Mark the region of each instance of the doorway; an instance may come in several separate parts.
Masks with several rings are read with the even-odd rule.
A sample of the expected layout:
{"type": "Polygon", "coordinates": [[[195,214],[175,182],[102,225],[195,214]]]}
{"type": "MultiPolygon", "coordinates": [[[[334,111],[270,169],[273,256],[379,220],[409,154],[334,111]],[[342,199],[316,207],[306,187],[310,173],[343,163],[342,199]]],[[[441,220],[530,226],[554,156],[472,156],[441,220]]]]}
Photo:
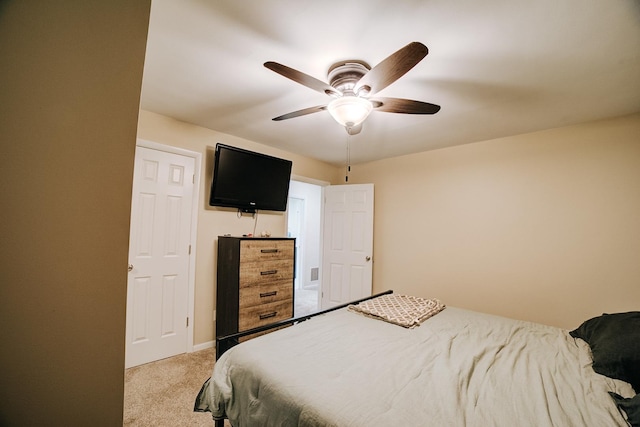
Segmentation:
{"type": "Polygon", "coordinates": [[[295,284],[295,294],[294,316],[298,317],[318,311],[320,299],[321,284],[320,279],[321,251],[322,186],[301,181],[291,180],[290,185],[287,212],[287,237],[296,237],[295,284]]]}

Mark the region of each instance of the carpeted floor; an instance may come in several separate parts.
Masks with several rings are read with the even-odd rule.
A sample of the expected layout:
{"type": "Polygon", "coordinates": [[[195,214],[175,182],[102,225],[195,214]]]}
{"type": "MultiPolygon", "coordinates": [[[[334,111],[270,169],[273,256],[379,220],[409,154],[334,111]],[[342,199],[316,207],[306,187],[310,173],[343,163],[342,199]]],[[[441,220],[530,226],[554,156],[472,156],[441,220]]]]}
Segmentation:
{"type": "Polygon", "coordinates": [[[319,306],[318,295],[318,289],[303,289],[295,289],[295,298],[294,317],[298,317],[313,313],[317,311],[319,306]]]}
{"type": "MultiPolygon", "coordinates": [[[[213,427],[213,422],[210,414],[193,412],[195,398],[205,380],[210,377],[215,359],[215,350],[211,348],[166,359],[130,368],[125,371],[124,426],[137,427],[180,427],[184,426],[197,427],[213,427]]],[[[318,290],[296,290],[295,317],[318,311],[318,290]]],[[[225,426],[230,425],[226,421],[225,426]]]]}
{"type": "Polygon", "coordinates": [[[210,377],[215,358],[214,348],[181,355],[125,370],[124,426],[139,427],[153,426],[158,427],[200,426],[205,427],[213,427],[213,422],[210,413],[200,413],[192,412],[196,396],[205,380],[210,377]]]}

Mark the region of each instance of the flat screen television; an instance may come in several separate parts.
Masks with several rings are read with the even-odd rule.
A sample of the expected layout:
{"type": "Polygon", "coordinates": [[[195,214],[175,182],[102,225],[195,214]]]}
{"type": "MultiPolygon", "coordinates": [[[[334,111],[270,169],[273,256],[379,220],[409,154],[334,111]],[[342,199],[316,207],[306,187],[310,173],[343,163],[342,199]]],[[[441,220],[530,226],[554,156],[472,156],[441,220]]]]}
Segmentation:
{"type": "Polygon", "coordinates": [[[236,208],[244,212],[253,212],[257,210],[286,211],[292,163],[291,161],[278,158],[218,143],[216,146],[214,166],[209,202],[211,206],[229,207],[236,208]]]}

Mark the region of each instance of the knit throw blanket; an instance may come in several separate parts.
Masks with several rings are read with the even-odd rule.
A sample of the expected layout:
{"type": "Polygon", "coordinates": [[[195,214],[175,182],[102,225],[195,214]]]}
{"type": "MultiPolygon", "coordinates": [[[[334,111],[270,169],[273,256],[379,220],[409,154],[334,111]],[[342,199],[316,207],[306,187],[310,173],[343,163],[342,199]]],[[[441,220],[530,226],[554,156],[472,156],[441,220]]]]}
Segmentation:
{"type": "Polygon", "coordinates": [[[397,325],[407,328],[413,328],[419,326],[421,323],[443,310],[446,306],[436,299],[428,299],[412,296],[389,294],[359,303],[358,305],[349,305],[348,310],[397,325]]]}

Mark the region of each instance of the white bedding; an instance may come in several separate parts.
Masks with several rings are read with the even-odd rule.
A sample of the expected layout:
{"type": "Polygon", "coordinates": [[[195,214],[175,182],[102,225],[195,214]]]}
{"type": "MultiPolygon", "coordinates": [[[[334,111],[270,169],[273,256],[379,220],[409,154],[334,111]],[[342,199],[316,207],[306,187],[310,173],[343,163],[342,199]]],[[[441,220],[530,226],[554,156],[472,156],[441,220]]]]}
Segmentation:
{"type": "Polygon", "coordinates": [[[449,307],[416,328],[410,329],[366,317],[341,309],[238,345],[225,353],[215,364],[212,378],[199,398],[200,406],[212,411],[214,419],[228,417],[234,426],[536,426],[627,426],[607,391],[613,391],[626,397],[635,394],[629,384],[599,375],[592,370],[590,350],[584,341],[570,337],[566,330],[449,307]]]}

